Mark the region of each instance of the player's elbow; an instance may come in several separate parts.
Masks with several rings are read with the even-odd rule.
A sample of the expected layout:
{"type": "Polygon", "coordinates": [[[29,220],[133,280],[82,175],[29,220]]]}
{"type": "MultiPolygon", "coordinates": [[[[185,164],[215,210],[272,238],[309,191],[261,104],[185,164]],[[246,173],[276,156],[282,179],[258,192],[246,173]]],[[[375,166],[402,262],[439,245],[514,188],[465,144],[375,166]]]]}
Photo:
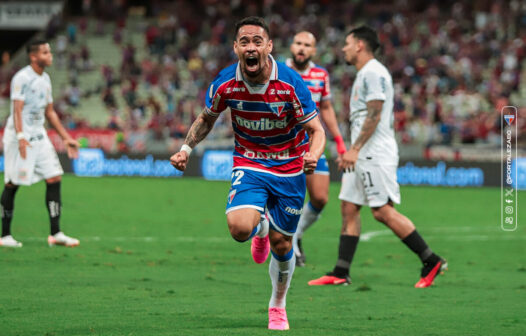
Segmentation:
{"type": "Polygon", "coordinates": [[[379,114],[378,116],[377,116],[373,119],[375,127],[376,126],[380,123],[381,118],[379,114]]]}
{"type": "Polygon", "coordinates": [[[54,110],[52,109],[46,109],[45,114],[46,119],[49,120],[53,119],[54,116],[56,116],[56,114],[54,110]]]}
{"type": "Polygon", "coordinates": [[[308,136],[312,138],[313,137],[325,137],[325,132],[321,123],[316,123],[318,124],[311,125],[311,127],[306,129],[308,136]]]}

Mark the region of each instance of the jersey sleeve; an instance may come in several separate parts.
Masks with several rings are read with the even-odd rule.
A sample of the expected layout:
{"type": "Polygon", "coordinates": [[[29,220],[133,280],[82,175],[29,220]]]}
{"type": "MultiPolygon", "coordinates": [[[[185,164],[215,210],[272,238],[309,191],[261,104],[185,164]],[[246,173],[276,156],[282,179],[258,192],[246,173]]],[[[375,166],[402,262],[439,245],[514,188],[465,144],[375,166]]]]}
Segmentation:
{"type": "Polygon", "coordinates": [[[12,79],[11,86],[10,100],[16,100],[25,101],[25,97],[24,92],[25,94],[26,86],[27,84],[24,76],[19,75],[15,75],[12,79]]]}
{"type": "Polygon", "coordinates": [[[324,78],[324,85],[321,97],[321,100],[326,100],[331,98],[330,83],[330,79],[328,74],[326,71],[324,78]]]}
{"type": "Polygon", "coordinates": [[[316,105],[312,99],[312,96],[310,91],[307,87],[304,81],[300,79],[295,84],[295,92],[298,102],[294,102],[295,116],[299,123],[302,124],[306,123],[314,118],[317,114],[317,110],[316,105]]]}
{"type": "Polygon", "coordinates": [[[210,85],[207,92],[206,99],[206,111],[209,115],[217,117],[220,113],[224,111],[227,107],[224,97],[223,91],[220,89],[222,84],[224,84],[219,75],[218,75],[210,85]]]}
{"type": "Polygon", "coordinates": [[[364,74],[365,99],[366,103],[373,100],[377,100],[386,101],[386,96],[385,94],[386,90],[386,78],[382,76],[378,73],[373,71],[370,71],[364,74]]]}

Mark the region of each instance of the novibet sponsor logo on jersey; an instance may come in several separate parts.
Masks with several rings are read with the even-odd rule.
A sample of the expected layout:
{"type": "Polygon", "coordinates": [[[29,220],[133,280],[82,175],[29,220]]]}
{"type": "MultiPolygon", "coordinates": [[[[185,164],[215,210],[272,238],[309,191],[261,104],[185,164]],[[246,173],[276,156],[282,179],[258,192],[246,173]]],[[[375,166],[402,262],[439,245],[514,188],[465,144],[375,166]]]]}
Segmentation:
{"type": "Polygon", "coordinates": [[[291,118],[286,118],[282,120],[271,120],[267,118],[262,118],[259,120],[250,120],[243,118],[237,115],[235,118],[237,124],[240,126],[250,130],[260,131],[264,131],[276,129],[281,129],[286,128],[291,118]]]}

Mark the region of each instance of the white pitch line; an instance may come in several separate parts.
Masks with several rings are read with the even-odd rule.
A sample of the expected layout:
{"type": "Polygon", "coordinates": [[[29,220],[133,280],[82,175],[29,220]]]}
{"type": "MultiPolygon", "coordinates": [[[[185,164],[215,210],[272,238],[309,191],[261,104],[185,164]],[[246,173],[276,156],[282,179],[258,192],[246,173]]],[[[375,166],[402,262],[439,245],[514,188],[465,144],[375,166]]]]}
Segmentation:
{"type": "MultiPolygon", "coordinates": [[[[165,237],[153,237],[149,236],[141,237],[132,237],[126,236],[114,237],[86,236],[81,236],[77,238],[82,242],[99,242],[103,241],[120,242],[142,242],[149,243],[163,241],[188,242],[188,243],[203,242],[230,242],[234,239],[227,237],[197,237],[187,236],[165,237]]],[[[18,239],[23,242],[26,241],[46,241],[46,238],[42,237],[21,237],[17,236],[17,240],[18,239]]]]}
{"type": "MultiPolygon", "coordinates": [[[[494,234],[501,230],[490,227],[481,227],[480,230],[472,230],[467,227],[455,227],[453,228],[430,228],[425,230],[430,233],[425,235],[426,239],[453,241],[476,241],[499,240],[526,240],[526,235],[522,234],[494,234]],[[444,233],[450,233],[456,235],[447,235],[444,233]]],[[[142,242],[146,243],[163,242],[196,243],[202,242],[211,243],[230,243],[234,240],[230,237],[225,235],[214,237],[190,236],[157,237],[149,236],[140,237],[124,236],[112,237],[90,236],[82,236],[78,237],[81,242],[118,242],[142,242]]],[[[385,230],[371,231],[364,233],[360,236],[360,241],[367,242],[376,241],[376,237],[389,237],[395,240],[397,239],[392,230],[384,229],[385,230]]],[[[46,241],[46,237],[29,237],[17,236],[16,238],[21,241],[46,241]]],[[[335,241],[336,237],[312,237],[312,240],[325,241],[335,241]]]]}
{"type": "Polygon", "coordinates": [[[368,232],[361,234],[360,239],[360,241],[365,241],[365,242],[369,241],[373,238],[379,236],[384,236],[391,235],[393,234],[391,230],[381,230],[379,231],[374,231],[368,232]]]}

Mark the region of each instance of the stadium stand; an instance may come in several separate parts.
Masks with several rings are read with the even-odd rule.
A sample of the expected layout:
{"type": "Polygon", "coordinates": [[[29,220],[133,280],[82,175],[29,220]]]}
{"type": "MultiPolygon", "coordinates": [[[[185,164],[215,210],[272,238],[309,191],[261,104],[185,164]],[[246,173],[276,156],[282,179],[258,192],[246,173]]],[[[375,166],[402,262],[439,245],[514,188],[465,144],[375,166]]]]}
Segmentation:
{"type": "MultiPolygon", "coordinates": [[[[54,86],[55,107],[69,128],[107,128],[122,132],[116,150],[137,152],[168,152],[179,147],[188,127],[202,108],[208,84],[220,69],[235,60],[232,50],[233,24],[236,19],[249,15],[263,15],[270,23],[275,49],[273,53],[280,61],[289,56],[288,46],[295,31],[310,30],[319,38],[317,63],[326,67],[331,75],[334,106],[343,132],[347,131],[348,101],[355,70],[342,63],[340,52],[345,34],[350,27],[365,23],[377,29],[382,43],[381,58],[391,71],[395,84],[395,127],[401,144],[434,145],[476,144],[494,148],[500,145],[500,110],[505,105],[524,106],[519,109],[520,142],[526,142],[526,7],[519,1],[502,2],[482,1],[475,2],[453,1],[423,3],[409,0],[397,1],[390,5],[361,1],[332,1],[330,6],[324,6],[327,1],[261,2],[240,1],[201,1],[156,1],[144,7],[134,7],[123,2],[91,3],[80,17],[66,13],[50,22],[46,34],[50,39],[55,55],[55,64],[49,70],[54,86]]],[[[15,70],[25,62],[19,54],[15,62],[4,59],[0,74],[0,107],[4,121],[8,111],[9,80],[15,70]]],[[[228,147],[232,144],[229,116],[224,115],[207,141],[205,146],[228,147]]]]}

